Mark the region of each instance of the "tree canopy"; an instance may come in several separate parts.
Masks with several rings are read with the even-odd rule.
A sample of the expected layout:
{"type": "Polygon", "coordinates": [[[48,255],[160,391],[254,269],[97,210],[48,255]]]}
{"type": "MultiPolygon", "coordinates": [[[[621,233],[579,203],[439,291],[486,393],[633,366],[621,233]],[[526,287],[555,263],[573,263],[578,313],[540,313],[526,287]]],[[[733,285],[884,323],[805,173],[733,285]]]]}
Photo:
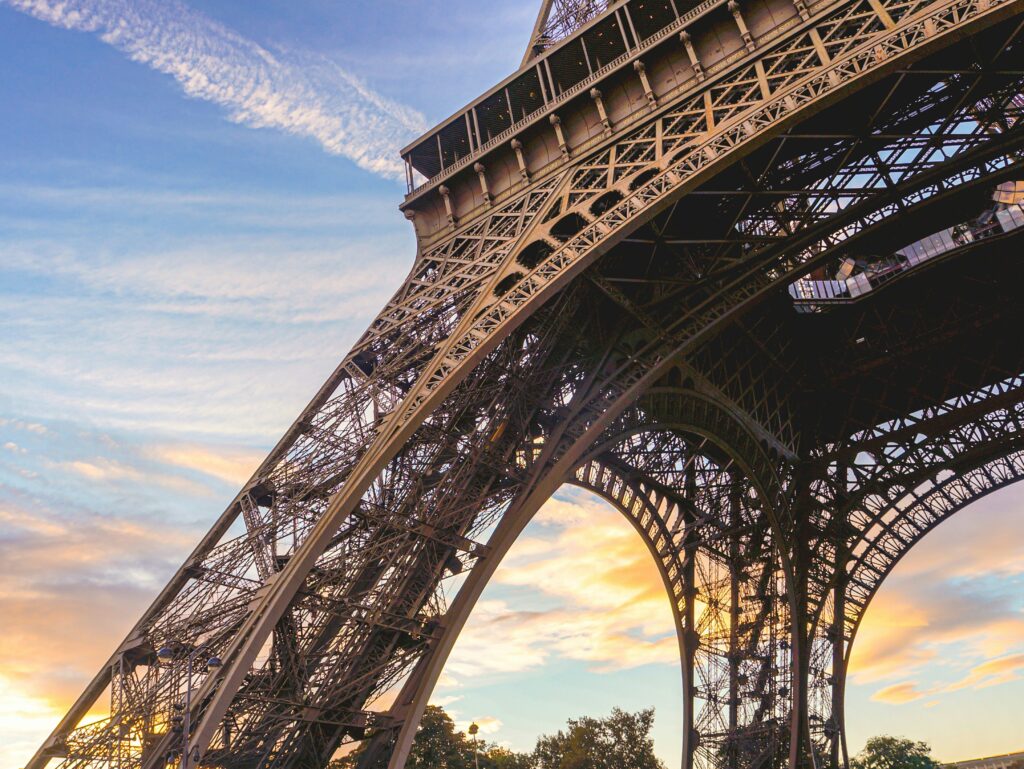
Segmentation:
{"type": "Polygon", "coordinates": [[[927,743],[908,739],[882,735],[869,739],[864,748],[851,762],[853,769],[939,769],[940,764],[931,757],[931,748],[927,743]]]}
{"type": "MultiPolygon", "coordinates": [[[[566,730],[540,737],[531,753],[518,753],[501,746],[481,740],[476,743],[463,732],[457,730],[451,718],[441,707],[428,706],[422,719],[405,769],[476,769],[476,760],[480,769],[665,769],[664,764],[655,756],[650,732],[654,719],[653,709],[630,713],[615,708],[609,716],[602,718],[585,717],[568,721],[566,730]]],[[[356,769],[362,751],[357,749],[348,755],[332,762],[329,769],[356,769]]]]}
{"type": "Polygon", "coordinates": [[[629,714],[615,707],[610,716],[603,718],[585,717],[568,721],[567,730],[539,738],[531,757],[533,762],[530,766],[542,769],[664,769],[664,765],[654,754],[652,740],[649,735],[654,721],[653,708],[629,714]]]}

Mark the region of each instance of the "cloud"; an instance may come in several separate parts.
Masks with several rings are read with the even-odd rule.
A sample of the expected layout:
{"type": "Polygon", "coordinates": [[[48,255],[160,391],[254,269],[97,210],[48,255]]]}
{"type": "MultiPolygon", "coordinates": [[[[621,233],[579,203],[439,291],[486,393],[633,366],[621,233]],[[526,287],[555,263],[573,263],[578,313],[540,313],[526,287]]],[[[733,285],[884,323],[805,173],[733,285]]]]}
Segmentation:
{"type": "Polygon", "coordinates": [[[241,447],[207,446],[196,444],[172,444],[156,446],[149,449],[149,454],[156,459],[183,468],[205,474],[234,485],[240,485],[247,481],[264,457],[264,452],[241,447]]]}
{"type": "Polygon", "coordinates": [[[609,672],[650,664],[679,665],[679,654],[669,600],[654,562],[640,540],[618,512],[591,496],[573,492],[553,500],[542,508],[528,534],[515,543],[492,579],[493,586],[478,604],[457,643],[445,671],[448,676],[447,688],[457,681],[478,679],[482,676],[499,676],[536,669],[560,659],[587,662],[596,672],[609,672]],[[516,590],[514,599],[488,597],[492,590],[516,590]],[[529,602],[541,608],[524,611],[529,602]]]}
{"type": "Polygon", "coordinates": [[[0,765],[6,768],[22,766],[28,756],[31,756],[39,745],[41,736],[48,734],[63,714],[46,699],[31,695],[6,676],[0,675],[0,733],[5,737],[0,744],[0,765]]]}
{"type": "Polygon", "coordinates": [[[161,522],[152,519],[108,516],[67,504],[55,509],[39,498],[20,499],[8,489],[0,503],[0,560],[5,565],[0,573],[0,616],[4,617],[4,631],[0,636],[0,674],[21,691],[58,711],[68,706],[96,670],[195,541],[196,532],[173,521],[161,522]]]}
{"type": "Polygon", "coordinates": [[[869,606],[855,641],[850,668],[853,687],[881,687],[871,693],[870,700],[896,705],[921,701],[919,707],[930,708],[954,699],[958,691],[978,689],[1020,681],[1024,663],[1024,604],[1021,592],[1024,557],[1018,545],[1020,526],[1019,492],[1004,491],[985,498],[934,530],[901,561],[869,606]]]}
{"type": "Polygon", "coordinates": [[[67,469],[77,473],[91,480],[102,481],[107,481],[125,479],[137,479],[142,476],[137,469],[117,461],[102,457],[98,457],[92,460],[75,460],[62,465],[67,469]]]}
{"type": "Polygon", "coordinates": [[[971,687],[979,689],[1022,679],[1020,673],[1024,668],[1024,654],[1016,654],[988,661],[976,666],[962,679],[946,687],[944,691],[948,692],[971,687]]]}
{"type": "Polygon", "coordinates": [[[0,427],[12,427],[15,429],[22,430],[37,435],[44,435],[48,433],[48,428],[41,424],[34,422],[27,422],[23,420],[3,418],[0,418],[0,427]]]}
{"type": "MultiPolygon", "coordinates": [[[[21,414],[81,420],[83,414],[104,425],[179,432],[190,429],[221,435],[228,441],[271,438],[284,429],[355,339],[366,317],[381,306],[405,267],[408,237],[384,231],[355,240],[325,235],[319,243],[298,244],[285,237],[266,238],[211,236],[157,250],[134,252],[120,247],[88,249],[45,242],[16,244],[5,248],[0,284],[29,286],[25,292],[1,291],[0,322],[11,330],[11,343],[0,348],[0,379],[5,380],[5,395],[21,414]],[[45,303],[30,288],[46,282],[45,303]]],[[[27,446],[13,431],[10,440],[27,446]]]]}
{"type": "Polygon", "coordinates": [[[912,682],[906,682],[886,687],[874,693],[871,697],[871,700],[893,704],[902,704],[923,698],[926,694],[918,690],[916,684],[912,682]]]}
{"type": "MultiPolygon", "coordinates": [[[[989,660],[973,667],[964,677],[950,684],[937,686],[922,690],[917,682],[903,682],[885,687],[871,694],[871,700],[893,704],[902,704],[942,694],[947,694],[968,688],[979,689],[1020,680],[1024,680],[1020,674],[1024,667],[1024,652],[989,660]]],[[[935,707],[941,700],[934,699],[925,704],[926,707],[935,707]]]]}
{"type": "Polygon", "coordinates": [[[403,175],[397,149],[428,127],[422,115],[376,93],[355,76],[324,57],[292,51],[273,51],[248,39],[177,0],[1,0],[16,9],[55,26],[93,34],[137,62],[173,77],[189,96],[218,104],[226,109],[232,121],[258,128],[272,128],[316,140],[327,152],[347,157],[364,169],[396,179],[403,175]]]}

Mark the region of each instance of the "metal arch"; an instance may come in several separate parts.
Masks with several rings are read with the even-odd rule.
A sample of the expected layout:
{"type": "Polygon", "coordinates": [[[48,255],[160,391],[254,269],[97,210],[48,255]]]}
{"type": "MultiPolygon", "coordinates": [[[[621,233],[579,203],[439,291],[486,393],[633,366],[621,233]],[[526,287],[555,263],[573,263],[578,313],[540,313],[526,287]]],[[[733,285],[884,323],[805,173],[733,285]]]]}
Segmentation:
{"type": "MultiPolygon", "coordinates": [[[[748,483],[757,500],[761,515],[760,526],[778,546],[783,536],[775,506],[782,502],[783,482],[778,473],[778,463],[771,458],[738,417],[736,409],[724,405],[712,396],[679,387],[662,386],[653,388],[632,408],[623,413],[619,419],[584,456],[580,467],[585,468],[609,454],[617,455],[631,439],[660,432],[677,435],[691,446],[695,455],[712,452],[724,454],[724,472],[734,472],[748,483]]],[[[681,638],[685,698],[682,757],[684,769],[711,765],[708,756],[697,762],[697,748],[706,753],[739,756],[743,750],[751,750],[751,739],[736,721],[736,692],[728,692],[731,722],[729,731],[713,738],[697,729],[694,717],[697,712],[692,687],[697,676],[694,656],[712,654],[702,642],[689,651],[681,638]]],[[[642,459],[624,458],[619,462],[636,471],[641,482],[670,495],[674,492],[671,486],[653,481],[654,468],[645,465],[642,459]]],[[[711,545],[711,538],[698,530],[692,543],[691,561],[711,545]]],[[[780,571],[784,578],[789,612],[793,616],[793,584],[784,562],[780,571]]],[[[704,586],[691,568],[691,605],[704,586]]],[[[730,667],[739,665],[732,656],[741,654],[736,647],[737,638],[733,637],[729,647],[730,667]]],[[[687,500],[695,491],[674,489],[676,500],[687,500]]],[[[716,699],[721,693],[707,691],[706,696],[716,699]]],[[[767,534],[753,534],[758,541],[767,534]]],[[[734,605],[739,599],[735,592],[732,598],[734,605]]],[[[691,607],[689,622],[694,623],[691,607]]],[[[686,632],[685,621],[680,627],[686,632]]]]}
{"type": "Polygon", "coordinates": [[[779,474],[779,462],[769,454],[739,418],[738,409],[714,396],[688,389],[666,385],[649,388],[632,407],[628,407],[583,456],[585,461],[612,449],[626,438],[637,433],[659,429],[672,430],[695,436],[709,442],[724,453],[740,467],[741,471],[754,485],[760,498],[769,506],[777,505],[782,500],[785,479],[779,474]]]}
{"type": "Polygon", "coordinates": [[[851,652],[856,633],[872,599],[886,578],[900,561],[914,546],[937,526],[985,496],[1015,483],[1024,477],[1024,451],[1018,450],[991,461],[972,470],[951,476],[899,515],[904,520],[919,517],[922,523],[914,523],[918,533],[895,553],[885,553],[886,564],[882,572],[876,572],[877,577],[854,618],[847,653],[847,658],[851,652]]]}
{"type": "Polygon", "coordinates": [[[781,714],[788,723],[788,702],[784,691],[778,697],[766,694],[766,689],[788,680],[788,667],[766,676],[764,660],[769,659],[778,633],[788,634],[789,585],[778,567],[778,547],[763,500],[732,458],[710,442],[667,424],[622,434],[614,452],[622,465],[635,471],[639,483],[658,498],[677,502],[665,516],[676,551],[684,552],[683,593],[674,594],[685,614],[684,675],[688,708],[682,731],[684,738],[684,766],[716,766],[723,758],[739,767],[773,758],[788,742],[773,719],[781,714]],[[751,673],[759,683],[751,684],[751,695],[760,698],[760,705],[743,706],[751,698],[740,696],[741,678],[751,673]],[[777,594],[772,579],[781,578],[782,594],[777,594]],[[767,653],[762,659],[755,650],[767,653]]]}
{"type": "MultiPolygon", "coordinates": [[[[1015,377],[916,414],[866,431],[850,442],[850,449],[832,454],[870,452],[875,456],[892,456],[892,460],[858,471],[860,492],[829,501],[843,532],[834,536],[845,543],[834,556],[817,555],[817,563],[836,567],[828,574],[826,582],[810,591],[809,612],[813,625],[810,635],[820,654],[834,648],[831,677],[831,714],[846,754],[844,717],[842,703],[847,669],[857,629],[870,601],[898,560],[935,525],[990,491],[1016,481],[1024,470],[1022,454],[1021,377],[1015,377]],[[842,604],[827,606],[829,595],[842,604]],[[921,440],[926,433],[935,436],[929,440],[921,440]]],[[[846,483],[847,466],[840,464],[835,472],[842,478],[835,486],[842,488],[846,483]]]]}
{"type": "MultiPolygon", "coordinates": [[[[496,416],[501,400],[471,391],[488,383],[482,373],[511,370],[540,391],[543,387],[528,379],[530,367],[544,374],[558,346],[534,345],[524,332],[552,298],[612,246],[699,183],[735,164],[786,126],[854,93],[859,86],[1019,9],[1019,3],[883,1],[830,7],[798,29],[802,49],[757,51],[758,60],[711,79],[696,100],[702,113],[710,100],[711,123],[663,139],[656,151],[659,173],[498,296],[499,285],[513,276],[514,259],[556,196],[575,182],[560,171],[459,229],[448,240],[422,254],[404,286],[342,365],[322,397],[286,435],[285,446],[234,502],[224,520],[244,519],[251,549],[239,565],[230,559],[243,551],[223,548],[212,535],[168,590],[173,595],[156,609],[156,631],[165,632],[180,618],[162,616],[163,607],[188,600],[202,608],[188,618],[223,649],[225,671],[202,682],[195,740],[203,747],[218,739],[223,754],[229,739],[217,733],[243,717],[282,715],[270,710],[230,712],[239,692],[260,694],[248,677],[276,671],[253,663],[269,638],[282,636],[279,652],[293,657],[292,610],[315,611],[325,634],[346,611],[364,623],[368,607],[348,595],[315,595],[331,599],[328,606],[314,606],[310,588],[333,587],[321,581],[325,569],[344,570],[329,552],[340,532],[374,530],[379,539],[365,541],[374,552],[396,544],[410,545],[403,558],[422,559],[434,575],[450,549],[474,566],[472,578],[498,560],[490,556],[514,537],[518,520],[531,515],[546,489],[663,372],[664,364],[706,337],[710,330],[816,263],[806,249],[819,244],[775,232],[788,246],[805,245],[804,252],[757,254],[745,262],[727,262],[727,268],[711,282],[720,302],[695,302],[675,324],[665,326],[662,346],[648,345],[628,359],[611,360],[613,376],[559,380],[579,387],[567,398],[565,419],[525,478],[508,476],[517,492],[531,484],[534,492],[509,512],[513,490],[494,490],[485,467],[462,487],[464,509],[487,503],[489,513],[504,513],[489,556],[467,526],[453,532],[423,520],[421,507],[436,500],[435,477],[451,475],[453,447],[472,470],[529,419],[527,414],[496,416]],[[296,530],[282,556],[265,538],[286,537],[275,528],[277,515],[289,516],[296,530]],[[814,32],[827,43],[828,61],[809,61],[807,51],[814,32]],[[778,75],[763,90],[756,63],[778,75]],[[409,498],[398,498],[387,482],[397,475],[409,498]],[[685,321],[706,336],[677,334],[685,321]],[[477,420],[468,428],[458,421],[466,410],[477,420]],[[844,32],[839,20],[858,22],[844,32]]],[[[385,611],[357,660],[366,662],[401,644],[428,645],[432,630],[406,602],[428,594],[428,579],[410,567],[401,594],[408,616],[385,611]]],[[[354,712],[325,715],[309,704],[301,714],[302,723],[274,744],[276,724],[267,724],[267,748],[261,760],[285,767],[305,758],[295,748],[301,729],[321,730],[319,748],[330,747],[330,729],[358,730],[380,725],[352,698],[354,712]]],[[[129,727],[134,707],[151,707],[160,718],[180,687],[175,668],[148,672],[140,685],[145,695],[117,714],[122,720],[69,735],[64,730],[94,691],[94,685],[58,729],[55,739],[117,739],[118,729],[129,727]]],[[[153,635],[128,638],[114,659],[145,665],[153,635]]],[[[376,562],[346,577],[346,589],[361,599],[365,584],[380,578],[376,562]]],[[[170,740],[156,730],[139,734],[152,752],[142,762],[157,766],[170,740]]],[[[460,602],[476,600],[461,592],[450,612],[437,614],[458,622],[460,602]]],[[[134,766],[135,756],[108,756],[96,762],[134,766]]],[[[690,120],[694,101],[684,103],[674,117],[690,120]]],[[[986,173],[991,159],[969,156],[986,173]]],[[[953,173],[969,164],[960,156],[951,165],[953,173]]],[[[944,169],[931,175],[934,185],[944,182],[944,169]]],[[[865,216],[878,215],[879,205],[865,206],[865,216]]],[[[296,667],[296,682],[312,672],[296,667]]],[[[524,410],[532,403],[525,395],[516,404],[524,410]]],[[[673,114],[671,104],[655,118],[673,114]]],[[[41,752],[29,766],[45,763],[41,752]]]]}
{"type": "MultiPolygon", "coordinates": [[[[836,519],[847,521],[851,567],[843,577],[851,578],[861,571],[882,574],[868,559],[883,538],[888,536],[895,540],[902,554],[906,537],[891,530],[891,525],[905,520],[915,510],[926,509],[931,495],[953,486],[961,474],[972,473],[1017,452],[1024,441],[1024,376],[1017,376],[974,392],[970,392],[939,406],[866,432],[854,438],[842,453],[881,456],[891,453],[895,458],[858,471],[857,491],[845,493],[835,512],[836,519]],[[938,475],[949,476],[936,483],[938,475]]],[[[847,473],[853,472],[849,465],[842,465],[847,473]]],[[[823,587],[830,590],[836,583],[831,582],[823,587]]]]}
{"type": "MultiPolygon", "coordinates": [[[[680,598],[685,595],[685,587],[681,580],[685,570],[680,562],[678,549],[667,547],[673,540],[659,509],[660,503],[650,498],[651,492],[643,489],[637,483],[628,481],[619,467],[593,458],[580,468],[568,483],[593,492],[615,507],[626,518],[643,541],[656,564],[670,601],[679,650],[683,698],[683,724],[693,724],[693,713],[692,683],[685,663],[688,655],[684,612],[680,609],[680,598]],[[645,513],[651,522],[648,526],[642,524],[645,513]],[[654,526],[660,536],[654,537],[649,529],[654,526]],[[666,560],[673,560],[672,569],[666,564],[666,560]],[[659,548],[659,539],[665,544],[659,548]]],[[[690,729],[683,727],[682,732],[682,764],[684,769],[690,765],[690,729]]]]}
{"type": "MultiPolygon", "coordinates": [[[[400,732],[395,739],[389,767],[399,769],[408,755],[418,722],[450,652],[463,626],[502,558],[537,511],[551,495],[544,497],[535,492],[506,513],[488,544],[490,549],[489,557],[473,570],[449,611],[443,633],[435,641],[434,647],[410,678],[410,683],[396,702],[402,713],[400,732]]],[[[653,430],[676,430],[701,437],[726,453],[737,465],[744,476],[755,470],[770,467],[770,462],[755,440],[726,408],[710,397],[672,387],[651,390],[650,399],[668,399],[676,408],[673,418],[654,421],[641,414],[625,415],[579,463],[578,467],[587,467],[601,455],[611,452],[630,436],[653,430]]],[[[762,487],[760,480],[753,480],[759,498],[771,510],[769,485],[762,487]]],[[[566,478],[558,479],[555,488],[573,479],[579,470],[574,468],[566,478]]],[[[683,762],[692,762],[693,751],[684,747],[683,762]]],[[[782,536],[776,527],[776,537],[782,536]]]]}
{"type": "MultiPolygon", "coordinates": [[[[987,495],[1024,479],[1024,453],[1019,450],[963,474],[951,476],[942,484],[933,488],[928,495],[900,514],[902,519],[907,520],[918,514],[927,519],[926,524],[918,528],[914,539],[906,542],[896,554],[886,554],[886,564],[883,570],[873,574],[872,587],[859,605],[852,619],[844,619],[848,629],[842,651],[843,657],[841,668],[833,673],[835,690],[841,705],[844,695],[848,667],[857,633],[872,600],[887,577],[903,557],[922,539],[938,525],[987,495]]],[[[841,709],[836,715],[842,741],[844,764],[849,762],[845,739],[846,732],[844,714],[841,709]]]]}
{"type": "MultiPolygon", "coordinates": [[[[600,252],[595,246],[587,249],[588,259],[581,258],[568,249],[575,244],[583,245],[596,235],[607,249],[615,240],[610,236],[628,220],[614,218],[628,213],[630,229],[643,219],[642,209],[658,203],[664,206],[666,193],[680,185],[673,183],[677,177],[663,173],[602,217],[589,230],[585,229],[564,247],[522,279],[497,302],[479,300],[472,305],[466,317],[473,319],[470,327],[460,339],[458,333],[445,344],[435,358],[439,362],[433,370],[428,369],[405,401],[394,432],[390,434],[391,445],[396,445],[405,439],[414,426],[414,414],[427,410],[453,387],[459,370],[464,370],[492,348],[494,336],[502,328],[509,328],[522,321],[523,314],[564,283],[600,252]],[[644,192],[649,197],[638,206],[644,192]]],[[[924,35],[928,25],[930,39],[935,24],[947,25],[949,8],[944,7],[927,16],[915,18],[884,39],[897,49],[885,57],[885,67],[891,67],[916,40],[915,34],[924,35]]],[[[551,477],[565,475],[557,469],[555,473],[547,475],[548,481],[538,483],[533,494],[523,507],[532,513],[553,491],[551,477]]],[[[582,438],[584,443],[596,436],[613,416],[611,400],[602,399],[605,409],[582,438]]],[[[649,379],[643,376],[625,390],[625,401],[630,400],[649,379]]],[[[972,6],[968,5],[955,11],[958,19],[972,18],[972,6]]],[[[769,123],[792,118],[794,114],[788,107],[785,112],[769,119],[769,123]]],[[[879,66],[875,48],[865,52],[866,61],[879,66]]],[[[817,86],[827,93],[832,87],[820,82],[817,86]]],[[[701,154],[700,170],[710,173],[705,163],[701,154]]],[[[766,291],[768,287],[758,286],[754,294],[766,291]]],[[[497,282],[497,277],[485,285],[492,288],[497,282]]],[[[696,159],[692,153],[686,156],[693,163],[696,159]]],[[[575,463],[573,456],[565,472],[575,463]]],[[[873,67],[868,63],[864,68],[869,72],[873,67]]],[[[747,138],[749,129],[744,129],[743,136],[747,138]]],[[[339,503],[336,510],[345,509],[339,503]]]]}

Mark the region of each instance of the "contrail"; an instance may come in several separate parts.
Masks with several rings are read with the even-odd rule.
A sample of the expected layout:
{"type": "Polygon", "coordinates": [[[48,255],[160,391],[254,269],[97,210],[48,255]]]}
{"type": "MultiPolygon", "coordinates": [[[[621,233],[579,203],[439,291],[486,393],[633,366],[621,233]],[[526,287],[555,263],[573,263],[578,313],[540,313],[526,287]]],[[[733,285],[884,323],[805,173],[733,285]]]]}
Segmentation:
{"type": "Polygon", "coordinates": [[[230,120],[253,127],[273,128],[317,140],[327,152],[348,157],[360,167],[388,177],[400,177],[403,171],[396,151],[405,142],[428,127],[422,114],[377,94],[355,76],[320,55],[273,52],[177,0],[0,0],[13,8],[51,24],[71,30],[90,32],[134,60],[175,78],[188,96],[210,101],[227,109],[230,120]]]}

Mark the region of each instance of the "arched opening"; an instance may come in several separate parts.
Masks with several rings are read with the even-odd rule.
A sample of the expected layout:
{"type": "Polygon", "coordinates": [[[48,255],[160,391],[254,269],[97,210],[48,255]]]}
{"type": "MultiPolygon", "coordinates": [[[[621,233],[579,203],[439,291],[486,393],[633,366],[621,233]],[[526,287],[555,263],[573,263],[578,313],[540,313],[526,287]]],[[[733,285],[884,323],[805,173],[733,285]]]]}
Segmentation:
{"type": "Polygon", "coordinates": [[[638,189],[655,177],[660,171],[656,168],[649,168],[641,172],[632,179],[629,185],[629,190],[634,191],[638,189]]]}
{"type": "Polygon", "coordinates": [[[852,757],[872,735],[893,734],[929,742],[938,761],[958,761],[1020,750],[1019,704],[1024,698],[1024,552],[1019,538],[1024,520],[1024,488],[1005,475],[993,493],[982,487],[905,552],[877,590],[864,613],[850,655],[845,691],[847,740],[852,757]],[[952,514],[970,508],[964,515],[952,514]]]}
{"type": "Polygon", "coordinates": [[[610,209],[624,198],[622,193],[617,190],[611,190],[601,195],[593,201],[590,207],[591,213],[595,216],[600,216],[610,209]]]}
{"type": "Polygon", "coordinates": [[[493,291],[496,296],[502,296],[514,287],[519,281],[523,277],[524,273],[516,271],[511,273],[500,280],[495,286],[493,291]]]}
{"type": "Polygon", "coordinates": [[[579,214],[574,212],[566,215],[551,227],[551,235],[561,241],[567,241],[583,229],[587,225],[587,221],[579,214]]]}
{"type": "Polygon", "coordinates": [[[510,549],[490,581],[456,643],[431,701],[444,706],[463,730],[473,718],[487,731],[481,736],[491,742],[506,742],[517,752],[532,750],[538,736],[564,729],[567,718],[608,716],[614,706],[629,712],[655,708],[653,735],[657,755],[670,767],[680,766],[682,699],[679,652],[671,606],[656,565],[643,541],[618,510],[591,490],[566,486],[545,504],[510,549]]]}
{"type": "Polygon", "coordinates": [[[527,245],[516,257],[517,262],[528,269],[533,269],[546,259],[555,250],[546,241],[538,240],[527,245]]]}

